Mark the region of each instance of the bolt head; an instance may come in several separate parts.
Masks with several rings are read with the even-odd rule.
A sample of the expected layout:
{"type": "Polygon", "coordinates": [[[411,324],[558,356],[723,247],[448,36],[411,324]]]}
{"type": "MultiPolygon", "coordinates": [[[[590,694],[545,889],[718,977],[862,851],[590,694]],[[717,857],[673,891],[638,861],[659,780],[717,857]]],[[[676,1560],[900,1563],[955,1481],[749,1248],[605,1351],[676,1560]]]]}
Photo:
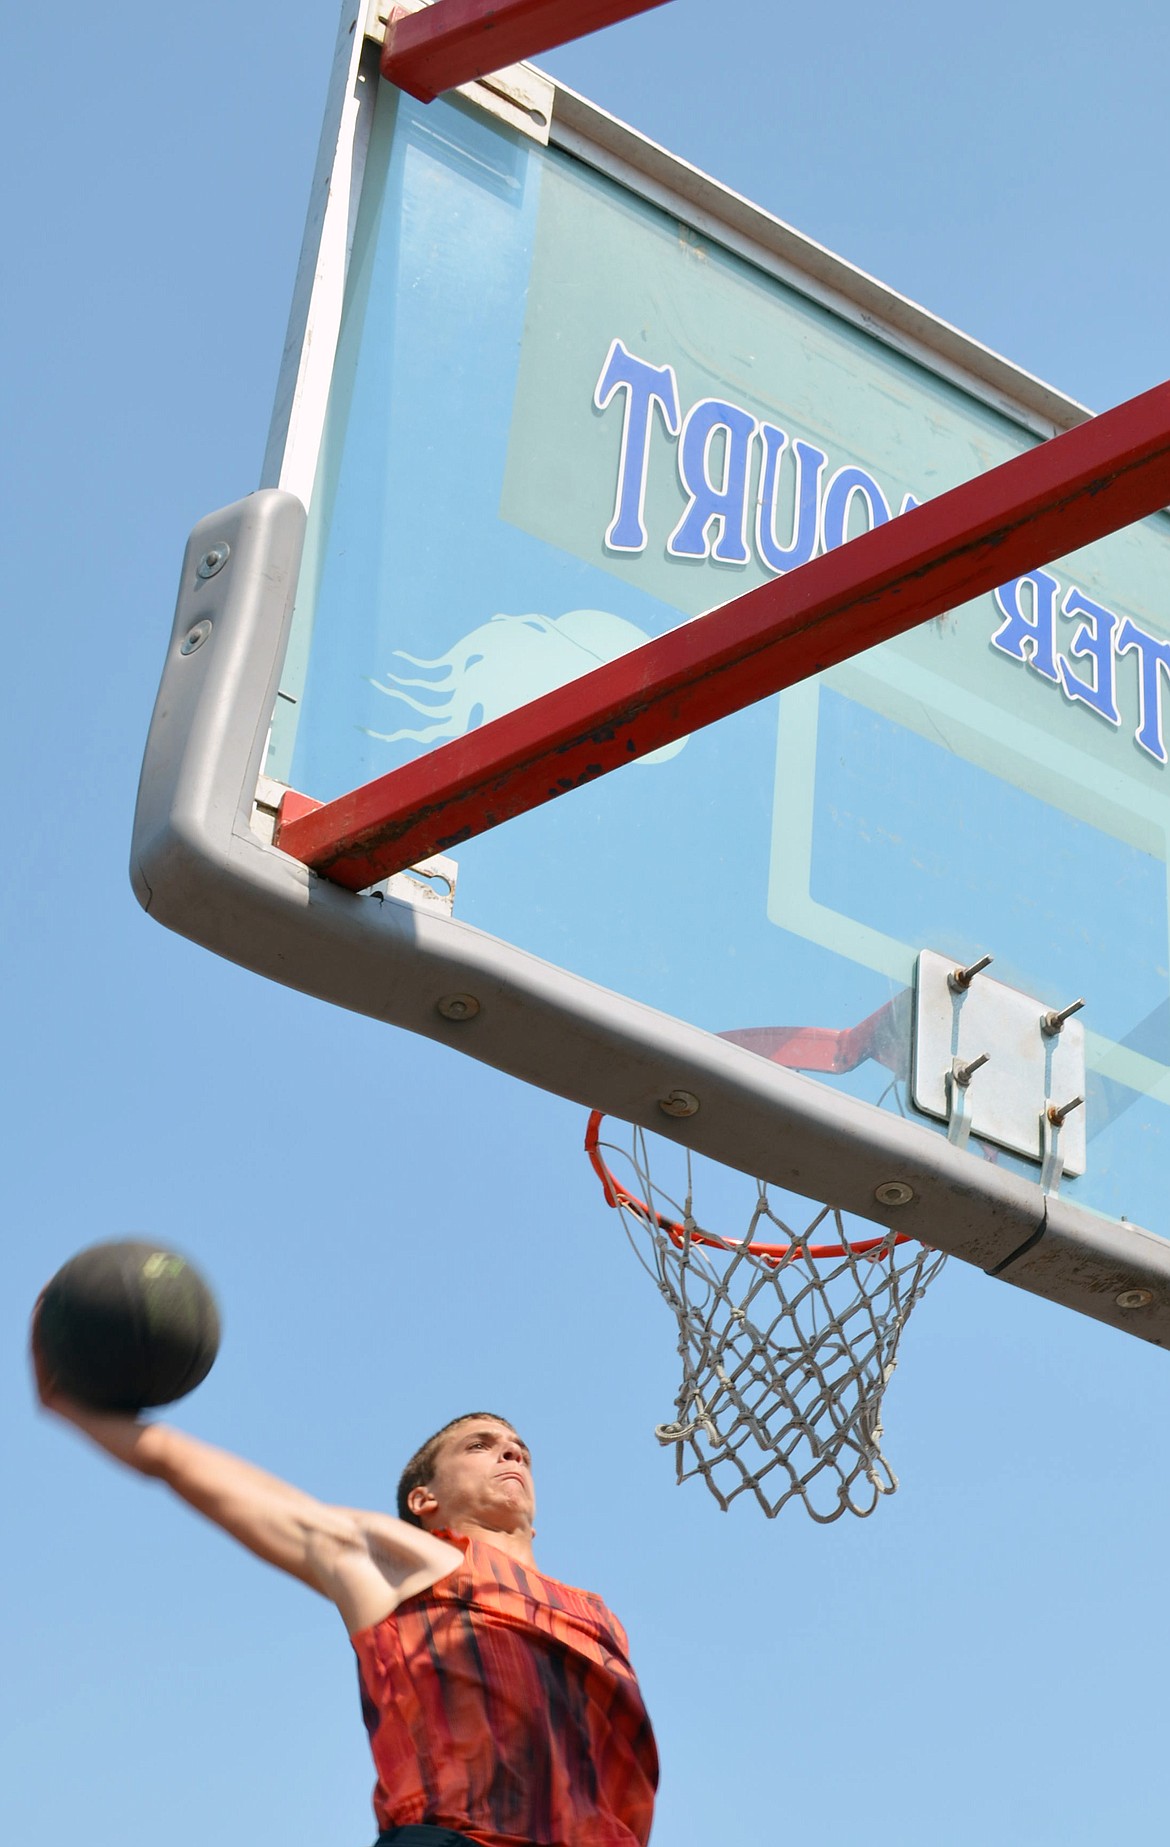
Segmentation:
{"type": "Polygon", "coordinates": [[[212,632],[212,624],[210,620],[204,619],[193,626],[187,633],[180,646],[180,653],[184,656],[188,656],[202,646],[212,632]]]}
{"type": "Polygon", "coordinates": [[[878,1203],[887,1207],[899,1207],[911,1203],[916,1197],[913,1187],[902,1181],[889,1181],[880,1185],[875,1189],[874,1198],[878,1203]]]}
{"type": "Polygon", "coordinates": [[[230,547],[226,541],[220,541],[203,554],[197,565],[197,575],[202,579],[207,579],[215,575],[226,563],[230,555],[230,547]]]}
{"type": "Polygon", "coordinates": [[[1120,1292],[1115,1299],[1117,1306],[1125,1310],[1137,1310],[1148,1306],[1154,1301],[1154,1291],[1140,1287],[1120,1292]]]}
{"type": "Polygon", "coordinates": [[[464,993],[444,997],[437,1004],[437,1010],[442,1017],[453,1022],[462,1022],[473,1018],[479,1013],[481,1004],[475,996],[464,993]]]}
{"type": "Polygon", "coordinates": [[[682,1090],[675,1090],[659,1100],[659,1108],[667,1116],[678,1119],[689,1118],[698,1112],[700,1106],[699,1101],[692,1093],[682,1090]]]}

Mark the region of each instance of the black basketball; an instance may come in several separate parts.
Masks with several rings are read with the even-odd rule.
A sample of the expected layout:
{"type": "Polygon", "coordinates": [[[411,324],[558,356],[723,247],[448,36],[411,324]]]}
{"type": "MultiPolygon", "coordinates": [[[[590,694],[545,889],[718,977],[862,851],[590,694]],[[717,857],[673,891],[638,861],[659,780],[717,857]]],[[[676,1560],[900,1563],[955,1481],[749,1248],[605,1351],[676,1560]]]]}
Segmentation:
{"type": "Polygon", "coordinates": [[[135,1239],[98,1244],[79,1252],[58,1271],[44,1291],[38,1324],[38,1343],[56,1389],[94,1409],[131,1412],[172,1402],[193,1390],[207,1376],[218,1351],[220,1327],[216,1301],[199,1272],[180,1255],[148,1241],[135,1239]]]}

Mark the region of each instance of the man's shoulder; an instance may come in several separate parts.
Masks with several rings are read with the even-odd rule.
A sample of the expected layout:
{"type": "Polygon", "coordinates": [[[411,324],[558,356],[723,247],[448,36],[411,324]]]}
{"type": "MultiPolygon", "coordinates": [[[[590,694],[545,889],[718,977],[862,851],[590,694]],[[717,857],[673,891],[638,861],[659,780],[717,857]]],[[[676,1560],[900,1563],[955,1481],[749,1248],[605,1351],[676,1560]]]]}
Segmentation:
{"type": "Polygon", "coordinates": [[[483,1608],[494,1605],[504,1613],[511,1609],[542,1613],[541,1627],[591,1632],[597,1640],[628,1654],[628,1638],[623,1625],[600,1594],[551,1575],[529,1560],[522,1560],[482,1539],[450,1535],[453,1543],[465,1545],[469,1576],[454,1572],[451,1589],[483,1608]]]}

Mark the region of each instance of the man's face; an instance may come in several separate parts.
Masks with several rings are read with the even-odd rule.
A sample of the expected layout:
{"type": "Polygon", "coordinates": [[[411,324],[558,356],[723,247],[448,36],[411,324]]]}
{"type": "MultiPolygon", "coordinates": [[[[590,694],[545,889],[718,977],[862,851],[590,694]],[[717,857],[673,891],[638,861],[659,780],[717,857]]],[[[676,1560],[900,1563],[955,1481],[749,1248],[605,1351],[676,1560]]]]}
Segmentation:
{"type": "Polygon", "coordinates": [[[510,1427],[489,1418],[474,1418],[456,1426],[443,1440],[429,1485],[412,1493],[424,1497],[416,1510],[429,1527],[442,1526],[457,1531],[469,1522],[489,1530],[531,1533],[535,1504],[529,1450],[510,1427]]]}

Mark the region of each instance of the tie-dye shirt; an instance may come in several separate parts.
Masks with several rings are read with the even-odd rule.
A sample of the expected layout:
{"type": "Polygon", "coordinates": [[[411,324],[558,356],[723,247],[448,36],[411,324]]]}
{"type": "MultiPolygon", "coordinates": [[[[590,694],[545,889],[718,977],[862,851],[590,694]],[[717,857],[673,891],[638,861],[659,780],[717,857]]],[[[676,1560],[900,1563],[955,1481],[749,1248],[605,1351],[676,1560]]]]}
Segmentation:
{"type": "Polygon", "coordinates": [[[621,1625],[596,1595],[560,1584],[485,1543],[442,1533],[464,1553],[460,1564],[426,1591],[407,1599],[386,1619],[354,1635],[365,1718],[377,1773],[374,1806],[380,1828],[417,1823],[454,1829],[488,1847],[646,1847],[659,1768],[654,1740],[621,1625]]]}

